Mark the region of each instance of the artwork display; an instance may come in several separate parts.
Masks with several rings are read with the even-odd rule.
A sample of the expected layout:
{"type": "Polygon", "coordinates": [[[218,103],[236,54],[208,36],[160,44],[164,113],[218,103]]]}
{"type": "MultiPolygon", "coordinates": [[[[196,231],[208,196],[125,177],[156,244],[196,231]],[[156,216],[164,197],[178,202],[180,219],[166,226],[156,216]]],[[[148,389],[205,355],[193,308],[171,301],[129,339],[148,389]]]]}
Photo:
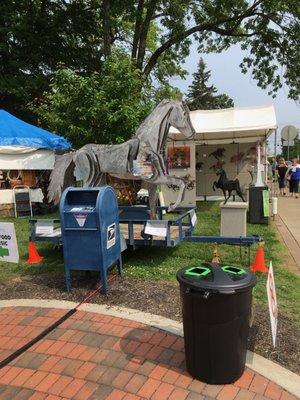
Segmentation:
{"type": "MultiPolygon", "coordinates": [[[[194,189],[196,184],[195,180],[191,179],[190,173],[186,175],[181,178],[185,181],[186,185],[186,190],[188,190],[189,191],[194,189]]],[[[173,190],[174,191],[178,191],[179,189],[179,187],[175,185],[167,185],[168,188],[173,190]]]]}
{"type": "Polygon", "coordinates": [[[218,161],[210,166],[209,169],[212,170],[216,171],[217,170],[223,168],[224,165],[226,164],[225,161],[218,160],[218,161]]]}
{"type": "Polygon", "coordinates": [[[244,152],[241,152],[237,154],[232,156],[230,159],[230,162],[235,164],[241,162],[245,154],[244,152]]]}
{"type": "MultiPolygon", "coordinates": [[[[170,126],[176,128],[188,139],[193,140],[195,131],[191,123],[187,106],[183,102],[172,100],[162,100],[141,125],[131,139],[121,144],[115,145],[88,144],[76,151],[62,155],[55,162],[54,168],[51,174],[48,195],[50,201],[58,202],[64,189],[74,184],[74,174],[83,181],[83,186],[98,186],[105,185],[108,174],[121,179],[138,179],[144,181],[148,186],[151,217],[155,218],[155,211],[157,195],[157,185],[161,184],[170,185],[175,185],[179,187],[178,195],[174,203],[169,205],[169,211],[173,210],[183,201],[187,183],[181,177],[168,175],[165,166],[164,152],[166,147],[167,136],[170,126]]],[[[178,151],[172,160],[180,169],[190,165],[190,150],[187,145],[182,152],[180,147],[176,148],[178,151]]]]}
{"type": "Polygon", "coordinates": [[[209,158],[210,157],[212,156],[218,160],[220,160],[223,156],[224,158],[225,148],[217,148],[217,149],[209,154],[209,158]]]}
{"type": "Polygon", "coordinates": [[[190,147],[188,146],[177,146],[175,147],[168,147],[167,151],[168,163],[168,167],[169,169],[180,168],[189,168],[190,166],[190,147]]]}
{"type": "Polygon", "coordinates": [[[215,173],[219,170],[223,168],[226,172],[229,180],[239,179],[242,192],[244,193],[247,187],[249,187],[255,181],[256,173],[257,146],[256,142],[251,142],[247,143],[231,143],[219,145],[196,145],[196,158],[195,162],[196,166],[196,193],[197,197],[206,196],[216,196],[216,192],[211,189],[215,180],[215,173]]]}
{"type": "Polygon", "coordinates": [[[199,162],[196,163],[196,170],[201,172],[203,169],[203,165],[204,163],[199,161],[199,162]]]}
{"type": "Polygon", "coordinates": [[[223,193],[225,199],[224,203],[225,205],[231,196],[232,192],[236,192],[237,195],[241,198],[243,202],[245,202],[241,189],[239,180],[237,179],[233,180],[229,180],[224,169],[221,169],[216,172],[216,174],[219,178],[218,181],[214,181],[213,186],[214,187],[212,187],[214,191],[217,189],[221,189],[223,193]]]}

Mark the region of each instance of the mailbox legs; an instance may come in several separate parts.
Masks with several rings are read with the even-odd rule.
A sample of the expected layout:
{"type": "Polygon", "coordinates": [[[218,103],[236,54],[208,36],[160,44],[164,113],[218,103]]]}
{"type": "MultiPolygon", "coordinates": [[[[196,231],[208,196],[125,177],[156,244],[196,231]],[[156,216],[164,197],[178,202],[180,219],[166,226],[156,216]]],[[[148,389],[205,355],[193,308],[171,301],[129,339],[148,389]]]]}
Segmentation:
{"type": "MultiPolygon", "coordinates": [[[[104,268],[100,268],[100,275],[101,293],[103,294],[107,294],[108,289],[107,274],[107,270],[104,268]]],[[[71,290],[71,276],[70,269],[66,268],[65,269],[65,275],[66,289],[69,293],[71,290]]],[[[122,257],[120,257],[117,261],[118,274],[122,276],[122,268],[123,264],[122,261],[122,257]]],[[[91,271],[87,271],[85,272],[89,272],[91,271]]]]}
{"type": "Polygon", "coordinates": [[[101,287],[101,293],[103,294],[107,294],[108,289],[107,276],[107,272],[104,268],[100,269],[100,283],[102,284],[101,287]]]}
{"type": "Polygon", "coordinates": [[[122,261],[122,257],[120,257],[117,262],[118,274],[121,275],[122,275],[122,269],[123,265],[122,261]]]}
{"type": "Polygon", "coordinates": [[[68,292],[71,290],[71,278],[70,271],[69,269],[65,269],[65,274],[66,288],[68,292]]]}

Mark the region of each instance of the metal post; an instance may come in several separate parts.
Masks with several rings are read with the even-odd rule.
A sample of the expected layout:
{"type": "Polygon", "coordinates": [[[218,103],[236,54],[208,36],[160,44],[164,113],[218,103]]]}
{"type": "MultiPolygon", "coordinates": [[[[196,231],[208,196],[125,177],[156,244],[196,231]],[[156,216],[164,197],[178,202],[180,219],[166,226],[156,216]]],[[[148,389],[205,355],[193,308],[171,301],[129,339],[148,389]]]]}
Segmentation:
{"type": "MultiPolygon", "coordinates": [[[[275,162],[276,164],[277,156],[277,128],[275,131],[274,149],[274,154],[275,162]]],[[[275,197],[276,191],[276,186],[277,178],[276,171],[275,169],[275,173],[273,185],[273,197],[275,197]]]]}
{"type": "Polygon", "coordinates": [[[268,150],[267,142],[265,139],[264,144],[264,174],[265,184],[267,184],[268,178],[268,158],[267,160],[268,150]]]}
{"type": "Polygon", "coordinates": [[[297,158],[299,162],[299,138],[300,130],[298,127],[297,132],[298,134],[296,139],[297,141],[297,158]]]}
{"type": "Polygon", "coordinates": [[[275,145],[274,153],[275,171],[273,186],[273,190],[272,205],[273,221],[275,221],[275,214],[277,214],[277,203],[276,190],[277,186],[276,184],[278,179],[277,178],[276,170],[277,154],[277,128],[275,131],[275,138],[274,147],[275,145]]]}
{"type": "Polygon", "coordinates": [[[288,144],[287,148],[288,146],[287,151],[287,159],[289,160],[290,159],[289,155],[290,151],[289,152],[290,148],[290,128],[288,128],[288,144]]]}

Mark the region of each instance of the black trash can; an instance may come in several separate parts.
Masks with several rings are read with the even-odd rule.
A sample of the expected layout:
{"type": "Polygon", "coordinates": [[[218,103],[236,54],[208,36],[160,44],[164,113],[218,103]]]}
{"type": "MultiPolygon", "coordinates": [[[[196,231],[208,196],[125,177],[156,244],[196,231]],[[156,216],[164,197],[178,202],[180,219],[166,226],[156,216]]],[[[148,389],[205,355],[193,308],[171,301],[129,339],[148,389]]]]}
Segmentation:
{"type": "Polygon", "coordinates": [[[249,188],[249,202],[248,221],[253,224],[268,224],[269,222],[269,217],[265,217],[264,215],[263,208],[263,192],[269,188],[267,186],[263,187],[257,187],[253,186],[249,188]]]}
{"type": "Polygon", "coordinates": [[[255,275],[239,267],[207,263],[203,263],[198,267],[180,269],[177,273],[177,279],[180,285],[182,304],[185,351],[186,357],[186,366],[189,373],[195,378],[210,384],[223,384],[235,382],[242,374],[245,368],[247,340],[249,331],[249,322],[251,313],[252,297],[252,289],[256,283],[255,275]]]}

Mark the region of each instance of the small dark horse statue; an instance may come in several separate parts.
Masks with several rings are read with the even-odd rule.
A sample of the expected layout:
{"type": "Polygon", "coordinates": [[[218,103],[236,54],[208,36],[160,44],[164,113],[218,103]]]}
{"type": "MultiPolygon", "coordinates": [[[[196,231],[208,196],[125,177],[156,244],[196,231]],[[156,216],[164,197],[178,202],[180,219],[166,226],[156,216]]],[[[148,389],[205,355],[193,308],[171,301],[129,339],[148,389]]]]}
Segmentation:
{"type": "Polygon", "coordinates": [[[217,176],[219,176],[219,179],[213,183],[213,190],[217,189],[221,189],[225,198],[225,200],[224,204],[226,204],[228,200],[231,196],[232,191],[235,191],[238,196],[245,202],[241,191],[240,184],[238,179],[232,180],[228,180],[224,169],[219,169],[216,173],[217,176]],[[228,197],[226,193],[226,192],[228,192],[228,197]]]}

